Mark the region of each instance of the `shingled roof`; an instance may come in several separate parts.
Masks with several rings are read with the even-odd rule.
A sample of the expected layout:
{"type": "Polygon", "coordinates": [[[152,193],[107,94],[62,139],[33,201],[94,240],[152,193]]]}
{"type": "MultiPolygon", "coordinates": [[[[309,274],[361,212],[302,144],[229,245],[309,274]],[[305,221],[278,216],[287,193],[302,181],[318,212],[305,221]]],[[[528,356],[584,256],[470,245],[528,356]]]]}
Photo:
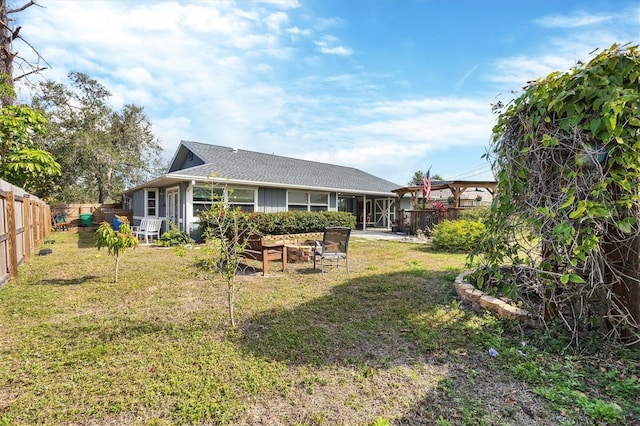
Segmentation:
{"type": "Polygon", "coordinates": [[[390,193],[401,186],[355,168],[293,158],[233,148],[190,141],[182,141],[177,153],[184,147],[190,151],[204,162],[203,164],[179,170],[174,169],[177,163],[175,157],[170,174],[196,178],[206,178],[215,174],[218,178],[234,181],[245,181],[254,184],[264,184],[269,186],[321,188],[335,190],[341,192],[390,193]]]}

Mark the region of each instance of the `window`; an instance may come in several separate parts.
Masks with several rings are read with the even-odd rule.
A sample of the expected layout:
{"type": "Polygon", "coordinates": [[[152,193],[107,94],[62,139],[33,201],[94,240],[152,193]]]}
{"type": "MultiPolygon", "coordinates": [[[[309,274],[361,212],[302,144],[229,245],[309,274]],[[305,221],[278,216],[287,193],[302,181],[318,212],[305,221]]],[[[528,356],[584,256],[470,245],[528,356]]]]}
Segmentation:
{"type": "Polygon", "coordinates": [[[251,189],[241,189],[235,188],[228,191],[227,197],[227,201],[232,208],[239,208],[245,212],[253,212],[255,204],[255,190],[251,189]]]}
{"type": "Polygon", "coordinates": [[[223,199],[223,192],[222,188],[212,188],[209,186],[195,186],[193,190],[193,212],[194,216],[200,212],[206,210],[211,206],[213,202],[223,199]]]}
{"type": "Polygon", "coordinates": [[[252,213],[255,209],[255,189],[230,188],[226,189],[207,186],[195,186],[193,192],[193,212],[194,216],[200,212],[209,208],[213,202],[223,200],[230,204],[231,209],[238,207],[243,211],[252,213]]]}
{"type": "Polygon", "coordinates": [[[158,189],[145,189],[145,216],[150,217],[158,217],[158,189]]]}
{"type": "Polygon", "coordinates": [[[329,193],[322,193],[299,191],[288,191],[287,195],[288,197],[287,207],[288,211],[327,211],[329,204],[329,193]]]}
{"type": "Polygon", "coordinates": [[[131,197],[124,196],[123,198],[123,202],[122,203],[123,209],[131,209],[131,201],[132,201],[131,197]]]}

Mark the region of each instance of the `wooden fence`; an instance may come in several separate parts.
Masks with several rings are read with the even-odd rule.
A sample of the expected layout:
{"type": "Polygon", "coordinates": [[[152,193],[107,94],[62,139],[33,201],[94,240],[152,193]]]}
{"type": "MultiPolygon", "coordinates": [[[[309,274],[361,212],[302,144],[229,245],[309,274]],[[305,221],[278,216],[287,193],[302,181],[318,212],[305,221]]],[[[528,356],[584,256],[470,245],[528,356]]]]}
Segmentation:
{"type": "Polygon", "coordinates": [[[19,188],[0,179],[0,288],[4,286],[9,280],[17,278],[19,265],[26,260],[30,259],[33,252],[37,250],[40,243],[51,233],[51,214],[50,207],[43,201],[19,188]]]}
{"type": "Polygon", "coordinates": [[[416,210],[404,211],[405,217],[408,215],[408,223],[412,231],[422,230],[428,234],[430,233],[434,226],[444,220],[454,220],[458,219],[460,210],[465,210],[460,208],[448,208],[446,212],[442,213],[437,213],[434,209],[416,210]]]}
{"type": "Polygon", "coordinates": [[[67,221],[74,227],[81,226],[82,222],[79,215],[90,213],[92,214],[92,225],[98,225],[105,221],[109,223],[113,223],[113,219],[115,215],[128,217],[130,224],[133,219],[133,212],[129,209],[122,209],[120,204],[85,204],[76,203],[72,204],[57,204],[51,205],[51,211],[54,217],[57,215],[64,215],[67,221]]]}

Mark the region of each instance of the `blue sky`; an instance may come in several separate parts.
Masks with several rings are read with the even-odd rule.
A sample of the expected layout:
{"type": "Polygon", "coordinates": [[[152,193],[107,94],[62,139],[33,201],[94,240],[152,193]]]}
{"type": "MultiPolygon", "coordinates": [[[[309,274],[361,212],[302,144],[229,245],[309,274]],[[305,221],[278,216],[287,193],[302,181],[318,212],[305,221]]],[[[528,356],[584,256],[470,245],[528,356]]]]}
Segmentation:
{"type": "MultiPolygon", "coordinates": [[[[197,1],[42,0],[18,17],[22,36],[35,47],[51,67],[42,77],[67,84],[68,71],[83,71],[110,89],[114,108],[130,102],[144,107],[169,159],[182,139],[356,167],[404,186],[417,170],[430,169],[448,179],[493,179],[488,163],[481,158],[491,139],[491,129],[495,119],[490,105],[499,100],[506,103],[527,82],[556,70],[566,71],[579,60],[588,60],[590,51],[616,43],[640,42],[640,0],[538,0],[534,1],[494,0],[367,0],[197,1]]],[[[31,54],[26,46],[15,45],[23,57],[31,54]]],[[[26,89],[20,95],[29,98],[26,89]]]]}

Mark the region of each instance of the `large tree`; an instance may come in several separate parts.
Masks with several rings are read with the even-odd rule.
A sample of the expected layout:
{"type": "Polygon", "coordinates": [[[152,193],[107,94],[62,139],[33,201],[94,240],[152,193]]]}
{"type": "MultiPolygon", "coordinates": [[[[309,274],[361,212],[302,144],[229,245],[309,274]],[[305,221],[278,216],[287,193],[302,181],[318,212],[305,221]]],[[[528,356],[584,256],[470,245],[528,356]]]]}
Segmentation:
{"type": "MultiPolygon", "coordinates": [[[[423,183],[423,179],[426,174],[426,173],[421,170],[417,170],[414,174],[410,181],[409,180],[408,185],[422,185],[423,183]]],[[[444,180],[440,174],[434,174],[430,175],[430,180],[444,180]]]]}
{"type": "Polygon", "coordinates": [[[70,72],[70,86],[55,82],[45,82],[40,85],[40,91],[33,99],[34,106],[42,112],[48,120],[49,135],[43,145],[54,154],[62,166],[61,189],[57,198],[63,201],[107,202],[118,199],[124,189],[148,179],[158,161],[161,149],[152,132],[151,124],[142,107],[131,104],[125,105],[118,111],[112,109],[108,103],[110,92],[102,85],[85,74],[77,72],[70,72]]]}
{"type": "MultiPolygon", "coordinates": [[[[40,62],[45,62],[36,49],[23,39],[21,32],[22,26],[15,26],[15,20],[13,16],[37,4],[36,2],[32,0],[16,7],[8,8],[6,0],[0,0],[0,75],[12,76],[7,82],[11,86],[13,86],[13,82],[21,79],[29,75],[39,72],[47,68],[40,65],[40,62]],[[39,62],[33,63],[20,56],[19,52],[15,50],[14,43],[18,40],[22,41],[26,47],[36,53],[39,62]],[[14,72],[16,61],[19,68],[19,72],[14,72]]],[[[3,107],[13,103],[15,98],[12,92],[3,92],[1,98],[3,107]]]]}

